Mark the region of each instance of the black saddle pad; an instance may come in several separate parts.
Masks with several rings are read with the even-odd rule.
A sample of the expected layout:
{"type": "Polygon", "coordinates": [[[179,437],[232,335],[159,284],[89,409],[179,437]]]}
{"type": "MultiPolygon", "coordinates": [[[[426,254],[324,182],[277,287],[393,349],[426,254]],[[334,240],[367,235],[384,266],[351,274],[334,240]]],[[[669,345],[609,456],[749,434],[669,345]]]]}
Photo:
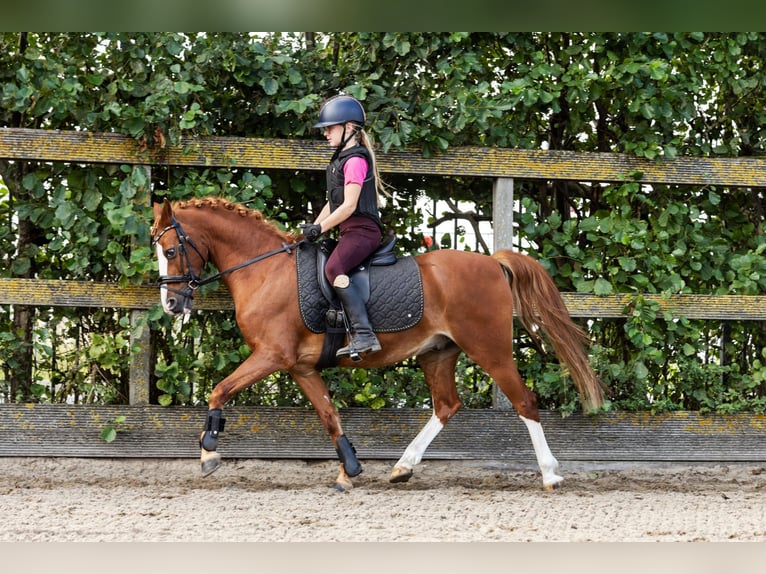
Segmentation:
{"type": "MultiPolygon", "coordinates": [[[[424,304],[422,281],[419,267],[412,256],[398,258],[396,264],[369,267],[370,279],[370,298],[367,304],[369,318],[375,332],[393,332],[405,330],[414,326],[422,319],[424,304]]],[[[307,328],[315,333],[324,333],[327,327],[326,314],[330,307],[330,303],[320,289],[317,277],[317,261],[316,246],[308,244],[301,247],[296,253],[299,303],[301,315],[307,328]]]]}

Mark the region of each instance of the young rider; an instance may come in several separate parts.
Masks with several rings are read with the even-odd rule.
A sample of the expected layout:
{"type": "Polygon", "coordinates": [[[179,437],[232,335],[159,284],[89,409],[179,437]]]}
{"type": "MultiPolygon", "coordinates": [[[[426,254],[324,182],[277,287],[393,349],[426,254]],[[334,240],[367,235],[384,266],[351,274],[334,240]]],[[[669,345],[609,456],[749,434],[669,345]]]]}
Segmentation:
{"type": "Polygon", "coordinates": [[[370,140],[364,129],[365,112],[360,102],[351,96],[340,95],[330,99],[321,107],[315,128],[321,129],[334,152],[327,169],[327,202],[312,224],[303,225],[302,230],[307,240],[316,241],[320,235],[336,227],[340,230],[337,246],[328,259],[325,274],[338,296],[351,326],[352,335],[348,345],[338,350],[337,357],[376,352],[382,348],[370,324],[365,303],[347,274],[373,253],[380,245],[383,229],[378,207],[378,190],[381,185],[370,140]]]}

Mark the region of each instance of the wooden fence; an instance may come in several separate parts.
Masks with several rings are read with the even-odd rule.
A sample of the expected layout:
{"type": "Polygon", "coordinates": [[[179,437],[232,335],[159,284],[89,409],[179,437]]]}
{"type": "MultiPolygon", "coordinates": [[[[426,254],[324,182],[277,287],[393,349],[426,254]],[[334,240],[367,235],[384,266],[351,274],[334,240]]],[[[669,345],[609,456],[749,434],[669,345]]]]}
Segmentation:
{"type": "MultiPolygon", "coordinates": [[[[493,178],[494,249],[512,246],[514,179],[528,179],[621,182],[630,174],[641,173],[641,183],[759,187],[766,187],[766,160],[746,158],[679,158],[656,162],[624,155],[466,147],[453,149],[438,157],[424,158],[414,150],[378,154],[381,172],[493,178]]],[[[108,407],[53,405],[0,405],[0,456],[197,456],[196,440],[206,412],[198,408],[165,408],[148,405],[151,365],[148,333],[145,329],[136,343],[145,351],[135,356],[130,368],[130,406],[108,407]],[[101,443],[98,437],[101,429],[118,415],[127,417],[114,443],[101,443]]],[[[590,419],[576,415],[563,419],[555,413],[542,414],[552,448],[561,460],[675,460],[766,461],[766,417],[759,415],[702,415],[695,413],[655,416],[615,412],[590,419]]],[[[119,134],[12,129],[0,129],[0,159],[60,162],[125,164],[153,166],[222,166],[236,168],[323,170],[327,160],[326,144],[315,141],[220,137],[188,140],[159,150],[140,150],[133,139],[119,134]]],[[[336,456],[312,410],[303,409],[233,409],[226,411],[229,421],[221,454],[232,457],[278,457],[320,458],[336,456]]],[[[426,455],[432,458],[492,458],[532,460],[529,440],[506,403],[499,402],[496,409],[461,411],[426,455]]],[[[152,284],[123,288],[109,283],[0,279],[0,304],[130,308],[134,322],[158,301],[158,288],[152,284]]],[[[407,409],[378,411],[351,408],[341,414],[362,458],[396,458],[430,413],[407,409]]],[[[766,296],[644,295],[673,316],[715,320],[766,320],[766,296]]],[[[630,295],[562,294],[573,317],[606,318],[623,317],[630,295]]],[[[226,294],[213,293],[194,303],[197,309],[233,309],[232,301],[226,294]]]]}

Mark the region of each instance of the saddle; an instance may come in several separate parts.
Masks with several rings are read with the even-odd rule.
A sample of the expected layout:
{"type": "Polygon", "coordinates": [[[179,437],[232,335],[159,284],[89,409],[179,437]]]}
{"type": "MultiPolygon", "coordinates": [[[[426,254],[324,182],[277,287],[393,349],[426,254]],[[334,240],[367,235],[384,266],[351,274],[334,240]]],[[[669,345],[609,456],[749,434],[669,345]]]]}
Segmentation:
{"type": "MultiPolygon", "coordinates": [[[[393,237],[381,245],[370,257],[348,274],[354,287],[366,303],[370,322],[375,332],[394,332],[408,329],[416,325],[422,318],[424,305],[422,282],[419,268],[413,256],[397,257],[394,250],[397,237],[393,237]]],[[[312,332],[325,334],[322,353],[316,366],[319,370],[337,365],[336,351],[343,345],[347,330],[341,306],[336,294],[325,275],[325,263],[338,243],[331,239],[324,239],[315,244],[302,243],[296,254],[299,308],[305,325],[312,332]]]]}

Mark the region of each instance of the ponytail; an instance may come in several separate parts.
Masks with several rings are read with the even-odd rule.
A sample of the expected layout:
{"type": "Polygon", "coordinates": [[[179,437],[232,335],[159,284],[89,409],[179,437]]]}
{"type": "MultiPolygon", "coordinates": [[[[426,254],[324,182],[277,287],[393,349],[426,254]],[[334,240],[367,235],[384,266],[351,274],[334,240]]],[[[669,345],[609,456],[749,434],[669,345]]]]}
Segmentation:
{"type": "Polygon", "coordinates": [[[359,128],[357,134],[359,137],[359,143],[367,149],[372,160],[373,168],[373,173],[376,191],[382,193],[390,199],[391,195],[388,190],[390,186],[383,181],[379,172],[377,160],[371,139],[363,128],[359,128]]]}

